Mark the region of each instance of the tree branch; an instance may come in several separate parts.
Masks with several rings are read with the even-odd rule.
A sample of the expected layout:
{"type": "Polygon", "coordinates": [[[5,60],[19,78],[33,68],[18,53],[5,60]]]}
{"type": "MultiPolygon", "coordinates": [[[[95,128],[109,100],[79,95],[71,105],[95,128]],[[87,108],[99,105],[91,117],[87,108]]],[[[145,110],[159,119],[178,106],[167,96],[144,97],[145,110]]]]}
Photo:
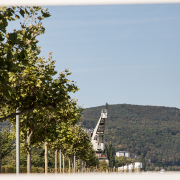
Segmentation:
{"type": "MultiPolygon", "coordinates": [[[[33,111],[35,109],[37,109],[37,107],[34,107],[30,108],[26,110],[22,111],[18,113],[12,113],[9,115],[2,118],[0,118],[0,122],[5,120],[11,118],[15,117],[17,115],[21,115],[28,112],[33,111]]],[[[43,107],[54,106],[52,105],[54,104],[50,104],[48,105],[40,106],[43,107]]]]}

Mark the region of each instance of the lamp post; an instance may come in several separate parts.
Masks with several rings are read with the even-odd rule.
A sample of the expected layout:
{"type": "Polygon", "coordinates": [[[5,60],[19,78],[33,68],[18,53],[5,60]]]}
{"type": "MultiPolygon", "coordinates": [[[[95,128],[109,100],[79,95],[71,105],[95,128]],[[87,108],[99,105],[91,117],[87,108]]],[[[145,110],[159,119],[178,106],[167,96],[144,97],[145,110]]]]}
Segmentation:
{"type": "MultiPolygon", "coordinates": [[[[16,115],[16,174],[19,174],[20,172],[20,137],[19,122],[19,115],[16,115]]],[[[19,113],[19,111],[17,107],[16,113],[19,113]]]]}

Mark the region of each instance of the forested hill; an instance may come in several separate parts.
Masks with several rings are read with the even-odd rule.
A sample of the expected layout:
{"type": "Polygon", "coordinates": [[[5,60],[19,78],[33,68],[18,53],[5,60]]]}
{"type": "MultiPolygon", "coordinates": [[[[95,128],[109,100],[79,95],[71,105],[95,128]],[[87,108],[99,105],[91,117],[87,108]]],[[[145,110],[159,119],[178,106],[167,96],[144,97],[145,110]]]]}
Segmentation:
{"type": "MultiPolygon", "coordinates": [[[[153,163],[159,166],[164,166],[180,165],[180,109],[167,107],[153,106],[146,106],[123,104],[119,104],[115,105],[109,105],[108,110],[108,117],[106,121],[105,130],[105,140],[107,144],[111,141],[116,151],[121,150],[126,150],[131,152],[132,154],[137,155],[144,153],[149,162],[153,163]]],[[[82,125],[87,128],[95,128],[100,116],[101,110],[105,108],[104,106],[99,106],[85,109],[82,114],[82,125]]]]}

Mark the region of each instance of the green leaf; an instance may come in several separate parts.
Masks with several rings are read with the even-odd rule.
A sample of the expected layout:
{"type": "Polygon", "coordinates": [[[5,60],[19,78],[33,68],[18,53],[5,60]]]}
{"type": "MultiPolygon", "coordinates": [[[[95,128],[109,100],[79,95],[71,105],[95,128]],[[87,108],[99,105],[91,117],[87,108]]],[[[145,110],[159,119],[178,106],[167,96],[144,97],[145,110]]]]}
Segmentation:
{"type": "Polygon", "coordinates": [[[4,39],[3,35],[0,31],[0,41],[3,41],[4,39]]]}
{"type": "Polygon", "coordinates": [[[3,95],[5,98],[10,99],[11,98],[11,94],[9,90],[4,89],[3,91],[3,95]]]}
{"type": "Polygon", "coordinates": [[[15,15],[16,19],[20,19],[21,18],[17,15],[15,15]]]}
{"type": "Polygon", "coordinates": [[[6,81],[6,83],[9,79],[9,77],[7,73],[4,73],[3,76],[6,81]]]}
{"type": "Polygon", "coordinates": [[[23,18],[25,13],[24,10],[20,9],[19,13],[20,13],[23,18]]]}
{"type": "Polygon", "coordinates": [[[8,49],[7,56],[7,60],[11,60],[13,57],[12,52],[9,50],[8,49]]]}
{"type": "Polygon", "coordinates": [[[28,64],[28,60],[23,60],[21,61],[24,66],[27,66],[28,64]]]}
{"type": "Polygon", "coordinates": [[[7,34],[9,35],[9,40],[13,42],[11,43],[15,43],[15,42],[17,38],[17,34],[14,32],[15,33],[11,33],[7,34]]]}

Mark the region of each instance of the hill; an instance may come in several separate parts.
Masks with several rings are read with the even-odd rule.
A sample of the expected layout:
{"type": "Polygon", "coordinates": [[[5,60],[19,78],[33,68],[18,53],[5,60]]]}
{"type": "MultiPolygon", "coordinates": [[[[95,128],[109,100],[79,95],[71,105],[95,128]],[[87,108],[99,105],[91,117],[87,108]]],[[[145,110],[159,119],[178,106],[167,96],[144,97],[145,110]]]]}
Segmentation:
{"type": "MultiPolygon", "coordinates": [[[[108,145],[110,140],[116,151],[123,150],[130,151],[130,153],[138,156],[144,153],[147,161],[147,166],[159,166],[164,167],[171,166],[180,165],[180,109],[168,107],[152,106],[146,106],[123,104],[118,104],[116,105],[109,105],[108,110],[108,116],[105,127],[105,141],[108,145]]],[[[95,127],[100,116],[101,110],[105,108],[104,106],[99,106],[85,109],[82,113],[82,125],[86,128],[90,129],[95,127]]]]}

